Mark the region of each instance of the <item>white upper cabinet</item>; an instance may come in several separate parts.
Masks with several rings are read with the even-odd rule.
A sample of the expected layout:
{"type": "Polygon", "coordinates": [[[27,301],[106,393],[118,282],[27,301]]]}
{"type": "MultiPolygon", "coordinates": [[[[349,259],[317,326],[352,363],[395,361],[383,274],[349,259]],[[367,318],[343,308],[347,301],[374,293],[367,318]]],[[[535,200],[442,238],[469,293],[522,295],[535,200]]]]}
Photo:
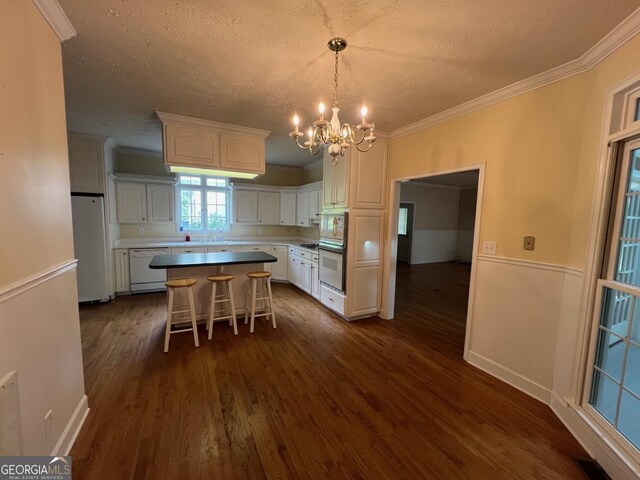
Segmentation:
{"type": "Polygon", "coordinates": [[[349,175],[348,164],[350,152],[346,151],[345,156],[339,156],[334,159],[325,150],[323,161],[323,208],[348,208],[348,198],[349,188],[348,190],[349,175]]]}
{"type": "Polygon", "coordinates": [[[253,224],[258,223],[258,192],[250,190],[234,190],[234,223],[244,223],[253,224]]]}
{"type": "Polygon", "coordinates": [[[118,181],[116,185],[118,221],[121,223],[170,223],[174,222],[174,217],[175,201],[174,203],[175,188],[173,184],[160,184],[136,182],[118,181]]]}
{"type": "Polygon", "coordinates": [[[116,187],[117,193],[117,201],[118,219],[120,223],[147,223],[147,204],[146,187],[144,183],[126,182],[118,182],[116,187]]]}
{"type": "Polygon", "coordinates": [[[309,216],[309,191],[299,192],[297,195],[297,219],[296,224],[299,226],[304,226],[308,227],[310,225],[309,216]]]}
{"type": "Polygon", "coordinates": [[[322,206],[327,209],[346,208],[384,209],[386,204],[386,195],[388,152],[388,141],[379,139],[368,152],[360,152],[352,148],[343,155],[333,159],[326,151],[323,160],[323,199],[322,206]]]}
{"type": "Polygon", "coordinates": [[[100,137],[71,133],[68,138],[69,160],[70,188],[72,192],[83,193],[105,193],[106,185],[105,152],[105,145],[108,139],[100,137]]]}
{"type": "Polygon", "coordinates": [[[265,143],[263,138],[255,137],[242,134],[228,133],[221,132],[220,135],[220,169],[236,171],[265,173],[265,143]]]}
{"type": "Polygon", "coordinates": [[[164,129],[165,163],[173,165],[192,166],[206,168],[220,168],[220,133],[206,128],[191,125],[187,126],[179,125],[167,124],[164,129]]]}
{"type": "Polygon", "coordinates": [[[174,221],[174,208],[175,210],[174,195],[175,189],[173,185],[155,184],[146,184],[148,219],[148,223],[169,223],[174,221]]]}
{"type": "Polygon", "coordinates": [[[296,204],[297,194],[294,192],[280,192],[280,225],[296,225],[296,204]]]}
{"type": "Polygon", "coordinates": [[[267,225],[275,225],[279,224],[280,218],[280,192],[270,192],[258,191],[258,222],[267,225]]]}
{"type": "Polygon", "coordinates": [[[229,172],[234,172],[260,175],[265,173],[265,140],[270,132],[247,127],[227,124],[167,113],[156,112],[163,123],[163,140],[164,160],[166,165],[183,167],[204,168],[229,172]]]}

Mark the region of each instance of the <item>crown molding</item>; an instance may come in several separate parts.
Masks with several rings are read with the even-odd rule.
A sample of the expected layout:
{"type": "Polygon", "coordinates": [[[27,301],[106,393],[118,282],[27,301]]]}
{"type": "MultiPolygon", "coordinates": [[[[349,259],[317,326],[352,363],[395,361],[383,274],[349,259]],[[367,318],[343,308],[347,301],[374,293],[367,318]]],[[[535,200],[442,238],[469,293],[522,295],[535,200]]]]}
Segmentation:
{"type": "Polygon", "coordinates": [[[33,0],[33,2],[59,39],[63,42],[77,36],[77,33],[57,0],[33,0]]]}
{"type": "Polygon", "coordinates": [[[580,57],[564,64],[497,90],[408,125],[392,131],[390,135],[392,140],[433,126],[527,92],[586,71],[592,68],[609,56],[635,36],[640,33],[640,7],[580,57]]]}

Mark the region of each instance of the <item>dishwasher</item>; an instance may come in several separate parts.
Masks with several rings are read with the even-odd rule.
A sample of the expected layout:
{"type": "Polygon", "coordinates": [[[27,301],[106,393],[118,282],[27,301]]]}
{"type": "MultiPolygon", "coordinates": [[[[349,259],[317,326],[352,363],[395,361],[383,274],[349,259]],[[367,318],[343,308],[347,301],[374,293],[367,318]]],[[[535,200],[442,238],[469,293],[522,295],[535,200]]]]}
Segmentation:
{"type": "Polygon", "coordinates": [[[166,290],[165,281],[166,283],[166,270],[150,269],[149,264],[154,256],[169,254],[169,249],[165,248],[144,248],[142,249],[130,249],[129,252],[131,292],[135,293],[166,290]]]}

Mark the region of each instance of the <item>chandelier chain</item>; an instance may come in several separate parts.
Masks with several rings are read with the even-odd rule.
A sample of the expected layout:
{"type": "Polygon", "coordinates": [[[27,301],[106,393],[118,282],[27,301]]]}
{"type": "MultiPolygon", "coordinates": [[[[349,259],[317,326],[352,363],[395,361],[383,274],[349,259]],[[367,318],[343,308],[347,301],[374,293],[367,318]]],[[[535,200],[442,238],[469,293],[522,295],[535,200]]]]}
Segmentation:
{"type": "Polygon", "coordinates": [[[335,52],[335,64],[334,85],[334,92],[333,107],[337,107],[338,103],[337,90],[338,92],[338,62],[339,52],[337,49],[335,52]]]}

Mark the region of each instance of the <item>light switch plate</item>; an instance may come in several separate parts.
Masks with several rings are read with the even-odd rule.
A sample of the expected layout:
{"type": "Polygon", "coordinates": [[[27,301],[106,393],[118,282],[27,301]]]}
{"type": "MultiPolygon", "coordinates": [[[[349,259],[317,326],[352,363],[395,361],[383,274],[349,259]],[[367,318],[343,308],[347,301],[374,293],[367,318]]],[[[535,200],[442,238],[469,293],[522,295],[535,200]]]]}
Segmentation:
{"type": "Polygon", "coordinates": [[[526,236],[524,237],[523,248],[525,250],[534,250],[535,244],[535,237],[533,236],[526,236]]]}

